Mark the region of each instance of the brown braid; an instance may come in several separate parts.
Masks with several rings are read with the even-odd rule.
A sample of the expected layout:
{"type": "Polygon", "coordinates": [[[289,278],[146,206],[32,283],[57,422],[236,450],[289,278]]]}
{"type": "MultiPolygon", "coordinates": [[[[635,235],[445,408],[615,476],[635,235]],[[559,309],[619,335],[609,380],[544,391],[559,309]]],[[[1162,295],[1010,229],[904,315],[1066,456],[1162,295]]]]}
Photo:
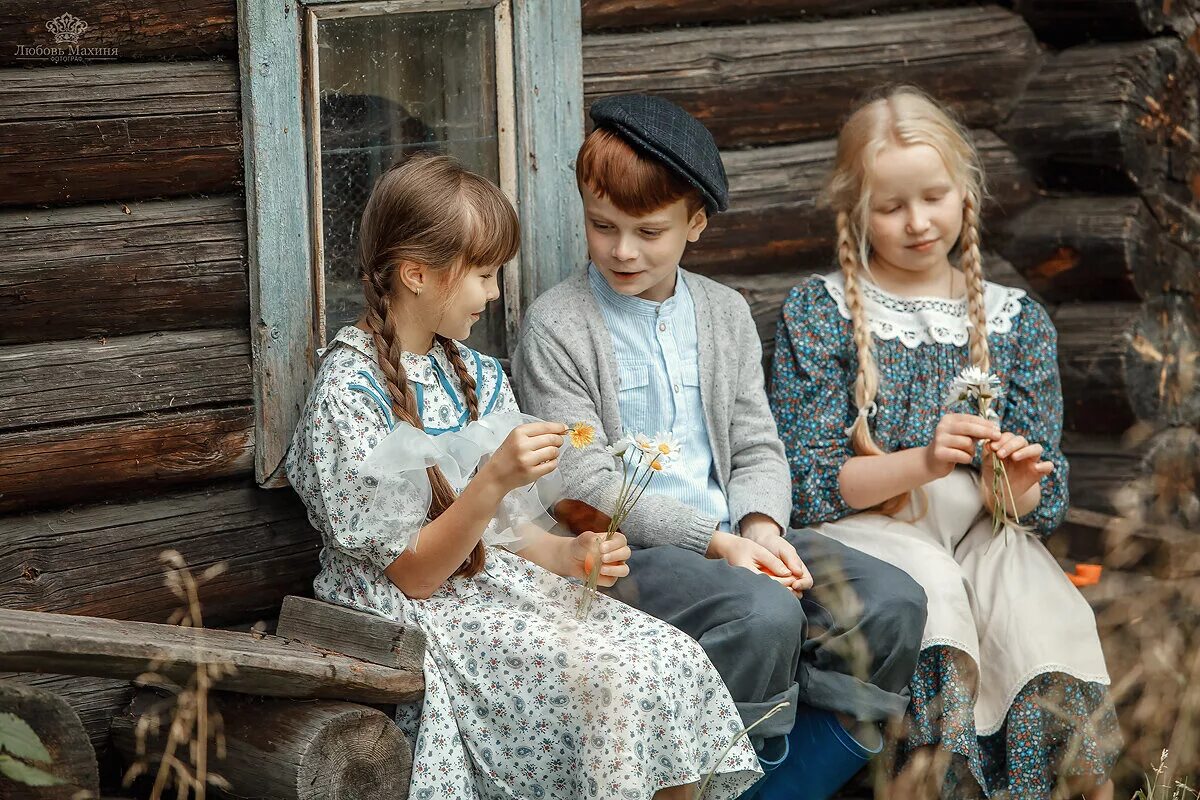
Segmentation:
{"type": "Polygon", "coordinates": [[[979,231],[978,198],[973,190],[968,190],[964,202],[963,228],[961,235],[961,250],[960,267],[966,280],[968,313],[971,324],[970,339],[970,355],[972,363],[986,372],[990,372],[990,355],[987,337],[987,320],[985,298],[985,288],[979,243],[980,239],[979,231]]]}
{"type": "Polygon", "coordinates": [[[470,419],[475,420],[479,419],[479,412],[476,381],[467,369],[457,345],[449,338],[438,335],[434,339],[443,348],[453,367],[466,398],[470,419]]]}

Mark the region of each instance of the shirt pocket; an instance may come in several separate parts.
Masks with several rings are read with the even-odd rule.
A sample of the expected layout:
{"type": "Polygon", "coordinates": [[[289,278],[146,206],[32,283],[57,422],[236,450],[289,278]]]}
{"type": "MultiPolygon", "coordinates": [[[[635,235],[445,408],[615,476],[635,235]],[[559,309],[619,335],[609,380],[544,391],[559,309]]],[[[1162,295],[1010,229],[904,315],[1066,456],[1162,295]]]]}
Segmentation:
{"type": "Polygon", "coordinates": [[[648,365],[620,363],[618,367],[618,396],[622,426],[626,435],[645,432],[649,415],[649,388],[650,378],[648,365]]]}

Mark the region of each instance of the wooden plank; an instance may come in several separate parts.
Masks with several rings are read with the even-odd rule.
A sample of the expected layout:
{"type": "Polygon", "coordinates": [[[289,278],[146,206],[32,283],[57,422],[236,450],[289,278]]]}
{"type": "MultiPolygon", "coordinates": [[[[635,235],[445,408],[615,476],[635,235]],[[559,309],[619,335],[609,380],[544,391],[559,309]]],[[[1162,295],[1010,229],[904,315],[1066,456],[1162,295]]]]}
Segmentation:
{"type": "MultiPolygon", "coordinates": [[[[546,289],[559,283],[586,261],[583,217],[575,179],[574,160],[583,140],[583,72],[579,5],[558,0],[518,0],[513,5],[513,24],[517,145],[517,207],[520,211],[521,241],[519,288],[521,309],[546,289]]],[[[520,309],[506,309],[509,355],[515,349],[521,320],[520,309]]]]}
{"type": "Polygon", "coordinates": [[[145,334],[96,341],[85,340],[0,347],[0,430],[69,422],[74,423],[149,412],[171,411],[203,405],[249,402],[251,394],[249,337],[242,330],[204,330],[145,334]]]}
{"type": "Polygon", "coordinates": [[[684,106],[709,128],[722,148],[820,139],[834,136],[842,120],[866,91],[882,83],[901,81],[920,85],[951,105],[969,125],[989,127],[1006,117],[1040,62],[1040,48],[1021,18],[1003,9],[988,7],[896,14],[884,26],[875,19],[692,28],[629,34],[592,34],[582,39],[586,102],[625,91],[659,94],[684,106]]]}
{"type": "Polygon", "coordinates": [[[36,765],[38,769],[64,782],[56,786],[30,786],[1,777],[5,800],[72,800],[82,791],[89,797],[99,793],[99,775],[96,755],[81,721],[69,704],[53,693],[14,682],[0,680],[0,711],[15,715],[32,729],[50,757],[49,763],[36,765]]]}
{"type": "MultiPolygon", "coordinates": [[[[836,141],[828,140],[721,153],[730,182],[730,211],[712,217],[701,239],[688,247],[684,260],[687,268],[706,274],[778,272],[807,268],[820,269],[831,263],[835,236],[834,215],[820,203],[820,197],[833,166],[836,141]]],[[[1036,185],[1009,148],[996,135],[986,130],[972,131],[989,185],[989,196],[985,208],[985,223],[991,225],[1029,204],[1036,197],[1036,185]]]]}
{"type": "Polygon", "coordinates": [[[52,64],[51,56],[22,55],[20,48],[62,49],[64,57],[72,55],[69,46],[56,44],[54,35],[47,30],[46,22],[65,13],[73,15],[88,25],[77,45],[86,50],[94,48],[116,49],[116,53],[108,58],[123,61],[171,58],[177,59],[222,57],[235,59],[237,55],[235,29],[236,4],[234,0],[70,0],[49,6],[39,0],[7,0],[0,9],[0,66],[52,64]]]}
{"type": "Polygon", "coordinates": [[[318,567],[319,534],[308,523],[305,509],[293,492],[268,492],[241,483],[221,484],[195,491],[168,494],[140,502],[96,505],[17,516],[0,517],[0,607],[165,623],[180,603],[164,583],[164,570],[158,554],[166,550],[178,551],[196,574],[222,562],[227,569],[201,586],[200,595],[206,624],[221,626],[277,616],[282,599],[290,594],[309,593],[318,567]]]}
{"type": "Polygon", "coordinates": [[[1093,40],[1121,40],[1150,38],[1167,30],[1177,31],[1185,38],[1195,31],[1200,14],[1200,3],[1192,0],[1052,0],[1014,0],[1014,9],[1024,17],[1040,38],[1060,48],[1093,40]]]}
{"type": "Polygon", "coordinates": [[[1064,401],[1064,425],[1069,430],[1099,434],[1120,435],[1136,422],[1126,387],[1124,363],[1129,331],[1139,311],[1137,303],[1068,303],[1059,307],[1053,315],[1053,322],[1058,331],[1058,351],[1064,401]]]}
{"type": "Polygon", "coordinates": [[[179,413],[58,428],[0,433],[0,511],[31,510],[49,505],[88,500],[190,482],[199,482],[245,474],[253,464],[253,413],[249,405],[229,408],[191,410],[179,413]]]}
{"type": "Polygon", "coordinates": [[[386,668],[268,636],[236,632],[100,619],[91,617],[0,609],[0,670],[39,671],[132,679],[145,672],[151,662],[162,663],[157,672],[183,686],[198,664],[213,664],[236,669],[219,680],[215,689],[267,696],[336,699],[364,702],[397,703],[418,699],[424,688],[423,674],[386,668]]]}
{"type": "Polygon", "coordinates": [[[129,681],[85,676],[63,675],[47,673],[24,673],[0,672],[0,681],[17,683],[49,691],[63,698],[78,715],[97,755],[102,762],[109,745],[109,731],[112,719],[132,699],[133,687],[129,681]]]}
{"type": "MultiPolygon", "coordinates": [[[[228,783],[227,795],[238,797],[265,797],[274,800],[329,800],[333,798],[355,798],[359,800],[405,800],[409,795],[413,747],[388,714],[360,704],[335,701],[302,702],[247,697],[221,693],[212,697],[214,710],[220,715],[225,742],[224,757],[218,757],[216,749],[209,746],[208,767],[228,783]]],[[[127,764],[148,762],[153,775],[162,756],[165,733],[175,707],[175,698],[147,689],[139,692],[130,706],[113,720],[113,742],[127,764]],[[143,756],[139,756],[137,729],[140,723],[150,725],[143,756]]]]}
{"type": "Polygon", "coordinates": [[[958,0],[744,0],[737,2],[730,0],[582,0],[582,22],[584,32],[589,33],[602,30],[722,22],[747,22],[780,19],[816,19],[866,15],[918,8],[954,5],[958,0]]]}
{"type": "Polygon", "coordinates": [[[296,0],[273,3],[238,3],[238,21],[245,158],[246,207],[250,264],[251,327],[255,382],[255,475],[260,484],[282,485],[281,465],[313,377],[316,354],[309,191],[301,96],[300,8],[296,0]]]}
{"type": "Polygon", "coordinates": [[[7,344],[204,327],[244,327],[249,314],[246,272],[246,239],[243,198],[235,195],[211,198],[193,198],[153,202],[0,212],[0,236],[8,245],[5,258],[0,264],[0,305],[7,309],[0,325],[0,344],[7,344]]]}
{"type": "Polygon", "coordinates": [[[7,184],[0,206],[79,203],[88,201],[227,192],[238,187],[241,150],[237,74],[233,65],[220,62],[183,62],[155,64],[101,64],[84,67],[56,67],[32,70],[16,68],[0,72],[0,167],[7,184]]]}
{"type": "Polygon", "coordinates": [[[1070,465],[1069,490],[1072,507],[1112,515],[1119,512],[1117,498],[1137,477],[1140,463],[1145,451],[1144,446],[1123,441],[1118,434],[1107,432],[1098,434],[1082,433],[1068,430],[1063,433],[1062,449],[1070,465]]]}
{"type": "Polygon", "coordinates": [[[1195,58],[1180,41],[1164,38],[1139,42],[1075,47],[1054,55],[1032,81],[1010,118],[997,129],[1022,158],[1030,161],[1048,186],[1107,193],[1169,192],[1183,198],[1200,197],[1200,109],[1195,102],[1194,89],[1200,79],[1195,58]]]}
{"type": "Polygon", "coordinates": [[[1159,427],[1193,428],[1200,424],[1200,312],[1194,296],[1171,293],[1154,297],[1144,303],[1137,317],[1130,322],[1124,355],[1124,380],[1132,409],[1138,418],[1159,427]]]}
{"type": "Polygon", "coordinates": [[[403,625],[393,620],[358,611],[342,606],[308,598],[289,596],[284,599],[276,631],[277,636],[384,666],[415,671],[422,671],[425,646],[425,635],[419,628],[403,625]]]}

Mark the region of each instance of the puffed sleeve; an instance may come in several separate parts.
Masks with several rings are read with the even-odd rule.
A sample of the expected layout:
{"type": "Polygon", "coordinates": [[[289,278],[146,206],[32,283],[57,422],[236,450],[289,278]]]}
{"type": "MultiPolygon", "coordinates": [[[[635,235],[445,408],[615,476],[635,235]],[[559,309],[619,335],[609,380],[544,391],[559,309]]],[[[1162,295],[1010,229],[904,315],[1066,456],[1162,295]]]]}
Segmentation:
{"type": "Polygon", "coordinates": [[[853,512],[841,495],[838,479],[841,468],[854,454],[846,431],[854,417],[849,390],[853,379],[847,359],[848,328],[820,279],[812,277],[793,289],[784,305],[777,331],[769,400],[788,459],[792,483],[791,525],[798,527],[839,519],[853,512]]]}
{"type": "Polygon", "coordinates": [[[1046,537],[1059,526],[1065,517],[1069,505],[1068,488],[1069,465],[1061,449],[1063,406],[1060,376],[1058,371],[1056,330],[1043,307],[1031,299],[1025,297],[1013,334],[1020,344],[1008,378],[1001,422],[1003,429],[1025,437],[1028,441],[1042,445],[1044,449],[1042,458],[1054,464],[1054,471],[1041,479],[1041,499],[1039,505],[1020,521],[1041,536],[1046,537]]]}
{"type": "Polygon", "coordinates": [[[307,404],[289,455],[288,476],[308,509],[311,522],[324,534],[325,544],[353,558],[370,561],[383,570],[392,564],[425,524],[429,505],[420,488],[397,477],[387,488],[386,497],[377,497],[378,480],[367,472],[367,458],[389,435],[387,419],[368,394],[340,387],[312,397],[307,404]]]}

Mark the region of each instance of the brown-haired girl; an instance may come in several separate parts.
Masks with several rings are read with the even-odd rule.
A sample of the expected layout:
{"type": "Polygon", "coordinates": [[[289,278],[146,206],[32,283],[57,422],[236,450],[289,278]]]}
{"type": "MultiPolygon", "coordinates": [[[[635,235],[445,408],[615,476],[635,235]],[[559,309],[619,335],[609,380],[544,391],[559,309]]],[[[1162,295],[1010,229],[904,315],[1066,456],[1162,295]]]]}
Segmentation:
{"type": "MultiPolygon", "coordinates": [[[[416,742],[411,798],[683,798],[742,726],[718,673],[695,642],[674,628],[602,596],[585,623],[575,621],[579,587],[564,579],[582,577],[598,551],[604,587],[626,574],[629,549],[620,533],[605,543],[594,531],[567,538],[551,535],[539,523],[549,500],[565,426],[521,415],[498,362],[459,343],[497,294],[497,272],[518,250],[518,224],[512,207],[496,187],[443,156],[418,156],[380,177],[364,211],[359,243],[366,310],[357,324],[340,330],[326,352],[288,455],[287,473],[324,540],[316,597],[420,627],[426,637],[424,704],[400,709],[396,719],[416,742]]],[[[751,747],[743,739],[718,768],[712,797],[732,798],[752,783],[759,769],[751,747]]]]}
{"type": "Polygon", "coordinates": [[[914,88],[899,88],[858,108],[842,129],[828,194],[837,218],[839,272],[806,280],[787,298],[777,336],[771,401],[793,475],[793,525],[814,525],[824,534],[903,568],[923,586],[930,602],[921,655],[913,682],[907,739],[900,744],[900,767],[918,747],[938,747],[953,754],[943,795],[1039,798],[1082,792],[1093,798],[1112,797],[1108,776],[1120,742],[1093,613],[1040,541],[1061,522],[1067,507],[1067,463],[1060,449],[1062,402],[1052,325],[1044,309],[1022,292],[983,280],[978,223],[984,182],[976,153],[965,131],[939,106],[914,88]],[[947,398],[953,381],[968,364],[998,375],[1001,387],[996,420],[957,411],[947,398]],[[1011,483],[1011,511],[1023,522],[993,534],[991,481],[978,478],[992,473],[994,459],[1002,460],[1011,483]]]}

